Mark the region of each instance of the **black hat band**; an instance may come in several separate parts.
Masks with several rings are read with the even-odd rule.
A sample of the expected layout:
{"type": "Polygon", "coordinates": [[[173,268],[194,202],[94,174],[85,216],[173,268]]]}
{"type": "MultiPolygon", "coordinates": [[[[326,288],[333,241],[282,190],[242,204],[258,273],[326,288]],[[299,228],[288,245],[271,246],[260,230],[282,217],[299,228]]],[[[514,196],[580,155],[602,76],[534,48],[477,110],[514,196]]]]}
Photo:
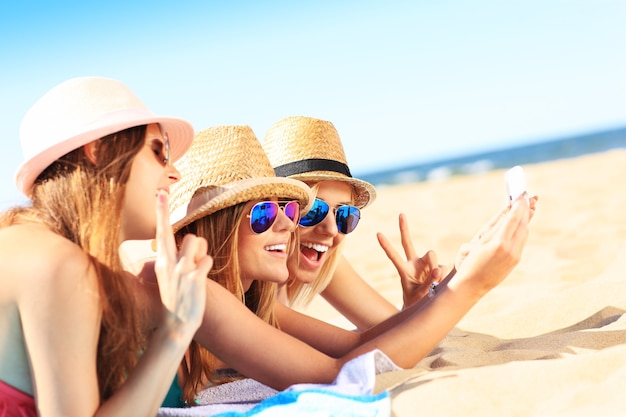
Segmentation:
{"type": "Polygon", "coordinates": [[[300,174],[313,171],[330,171],[342,174],[348,177],[352,177],[349,169],[347,165],[334,160],[324,159],[306,159],[285,164],[274,168],[276,176],[284,177],[288,177],[292,175],[300,174]]]}

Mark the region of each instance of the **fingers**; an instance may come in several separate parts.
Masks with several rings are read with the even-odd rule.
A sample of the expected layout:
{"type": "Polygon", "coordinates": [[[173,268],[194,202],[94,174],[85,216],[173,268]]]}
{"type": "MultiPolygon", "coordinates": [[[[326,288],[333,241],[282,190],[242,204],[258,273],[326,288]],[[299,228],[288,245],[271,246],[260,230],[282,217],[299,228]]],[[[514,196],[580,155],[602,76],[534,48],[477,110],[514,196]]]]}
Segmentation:
{"type": "Polygon", "coordinates": [[[169,214],[168,195],[166,191],[158,189],[156,199],[156,232],[157,262],[172,262],[176,257],[176,246],[169,218],[169,214]]]}
{"type": "Polygon", "coordinates": [[[510,206],[507,206],[501,210],[492,217],[487,224],[482,227],[474,238],[479,241],[486,241],[490,240],[495,233],[498,224],[501,220],[510,210],[510,206]]]}
{"type": "Polygon", "coordinates": [[[437,255],[435,251],[429,250],[421,259],[431,273],[431,277],[435,270],[440,270],[439,266],[439,262],[437,260],[437,255]]]}
{"type": "Polygon", "coordinates": [[[401,236],[401,240],[404,251],[407,259],[412,259],[416,257],[416,254],[410,236],[408,221],[404,214],[399,214],[399,225],[401,236]]]}
{"type": "Polygon", "coordinates": [[[166,191],[158,190],[156,198],[156,249],[157,255],[155,267],[162,302],[166,309],[181,321],[192,324],[197,324],[201,313],[204,309],[205,296],[204,287],[208,273],[213,265],[212,258],[207,255],[208,244],[206,240],[190,234],[185,236],[181,244],[180,253],[177,249],[169,218],[168,195],[166,191]]]}
{"type": "Polygon", "coordinates": [[[183,322],[199,325],[204,310],[205,298],[205,294],[204,287],[206,283],[207,276],[213,264],[213,259],[206,254],[207,248],[207,243],[205,239],[188,233],[183,239],[180,250],[179,257],[170,279],[173,283],[171,288],[175,302],[166,308],[173,313],[177,319],[183,322]]]}
{"type": "Polygon", "coordinates": [[[200,325],[202,317],[206,300],[206,293],[205,288],[207,275],[212,265],[212,258],[206,255],[197,266],[197,268],[186,274],[181,275],[178,284],[176,309],[172,311],[179,320],[192,324],[200,325]]]}
{"type": "Polygon", "coordinates": [[[399,254],[393,247],[389,240],[381,233],[377,233],[377,238],[381,247],[384,251],[386,255],[390,260],[396,268],[398,270],[400,270],[404,261],[399,254]]]}
{"type": "Polygon", "coordinates": [[[518,220],[512,236],[513,241],[518,243],[522,247],[525,243],[529,232],[528,225],[533,212],[530,208],[529,203],[527,199],[518,199],[514,204],[511,211],[511,216],[518,220]]]}
{"type": "Polygon", "coordinates": [[[536,204],[539,198],[539,197],[535,195],[535,196],[529,198],[529,203],[530,211],[529,222],[534,217],[536,204]]]}
{"type": "Polygon", "coordinates": [[[528,201],[525,196],[522,196],[514,201],[510,210],[505,217],[499,231],[500,242],[508,242],[507,245],[512,254],[520,254],[525,244],[528,234],[528,223],[530,219],[531,211],[528,201]]]}
{"type": "Polygon", "coordinates": [[[188,234],[184,236],[179,253],[179,260],[176,266],[177,272],[188,275],[192,273],[195,274],[202,275],[202,278],[206,278],[213,262],[211,257],[207,253],[208,246],[207,242],[204,238],[196,236],[192,234],[188,234]]]}

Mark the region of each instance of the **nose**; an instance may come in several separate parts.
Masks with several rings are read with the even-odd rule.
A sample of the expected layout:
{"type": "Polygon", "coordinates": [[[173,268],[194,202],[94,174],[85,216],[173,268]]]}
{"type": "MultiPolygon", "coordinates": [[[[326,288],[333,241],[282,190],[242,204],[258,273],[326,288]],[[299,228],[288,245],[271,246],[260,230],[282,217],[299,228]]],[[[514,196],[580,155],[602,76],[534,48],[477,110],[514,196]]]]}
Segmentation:
{"type": "Polygon", "coordinates": [[[334,210],[331,208],[329,212],[326,216],[321,222],[314,226],[315,232],[322,235],[327,236],[335,237],[339,233],[336,222],[334,210]]]}
{"type": "Polygon", "coordinates": [[[166,173],[171,182],[174,183],[178,182],[181,178],[181,174],[180,173],[174,165],[170,163],[168,163],[165,168],[166,169],[166,173]]]}
{"type": "Polygon", "coordinates": [[[285,213],[283,209],[279,209],[279,212],[276,219],[274,223],[274,228],[275,226],[277,231],[284,231],[286,230],[290,232],[295,232],[296,225],[285,213]]]}

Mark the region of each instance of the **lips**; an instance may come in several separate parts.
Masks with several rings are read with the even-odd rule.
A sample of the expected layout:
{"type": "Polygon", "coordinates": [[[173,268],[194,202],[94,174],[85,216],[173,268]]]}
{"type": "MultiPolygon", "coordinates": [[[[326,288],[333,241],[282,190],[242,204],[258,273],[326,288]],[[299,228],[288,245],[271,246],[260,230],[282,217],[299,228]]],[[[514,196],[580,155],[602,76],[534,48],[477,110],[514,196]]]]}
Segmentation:
{"type": "Polygon", "coordinates": [[[322,262],[325,255],[329,248],[329,246],[317,243],[306,242],[308,243],[301,243],[300,247],[300,251],[305,262],[311,268],[316,268],[320,266],[322,262]]]}

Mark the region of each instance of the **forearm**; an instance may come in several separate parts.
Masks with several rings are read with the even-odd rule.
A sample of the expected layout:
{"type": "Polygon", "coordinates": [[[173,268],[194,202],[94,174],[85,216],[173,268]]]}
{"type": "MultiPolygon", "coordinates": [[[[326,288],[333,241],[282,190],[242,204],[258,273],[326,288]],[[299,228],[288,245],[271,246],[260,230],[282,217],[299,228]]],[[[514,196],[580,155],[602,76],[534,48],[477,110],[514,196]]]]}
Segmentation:
{"type": "Polygon", "coordinates": [[[398,312],[389,318],[364,332],[362,336],[362,342],[365,342],[374,338],[405,321],[417,312],[421,310],[426,306],[433,302],[447,287],[450,281],[456,273],[454,267],[445,278],[440,283],[435,290],[434,297],[430,297],[426,296],[409,306],[405,309],[398,312]]]}
{"type": "Polygon", "coordinates": [[[350,352],[361,344],[361,336],[360,332],[349,331],[320,320],[298,312],[286,306],[277,304],[275,308],[275,312],[282,331],[304,342],[319,351],[333,358],[340,358],[350,352]]]}
{"type": "Polygon", "coordinates": [[[338,264],[331,281],[321,294],[332,306],[352,323],[361,331],[368,329],[398,313],[398,309],[365,281],[352,267],[344,257],[338,264]]]}
{"type": "Polygon", "coordinates": [[[207,297],[205,317],[201,327],[194,339],[223,361],[241,373],[276,389],[283,389],[296,383],[329,383],[334,380],[344,361],[332,358],[284,332],[269,325],[256,316],[228,291],[215,282],[207,280],[207,297]]]}
{"type": "Polygon", "coordinates": [[[432,351],[436,346],[454,327],[469,310],[481,299],[483,294],[478,292],[465,282],[461,285],[455,287],[455,281],[453,280],[442,287],[435,298],[429,299],[419,308],[415,307],[404,311],[398,315],[402,317],[401,322],[393,326],[388,322],[384,332],[380,328],[378,334],[367,332],[363,335],[367,340],[355,351],[359,352],[366,352],[375,348],[380,349],[388,355],[398,366],[406,368],[412,367],[432,351]]]}

